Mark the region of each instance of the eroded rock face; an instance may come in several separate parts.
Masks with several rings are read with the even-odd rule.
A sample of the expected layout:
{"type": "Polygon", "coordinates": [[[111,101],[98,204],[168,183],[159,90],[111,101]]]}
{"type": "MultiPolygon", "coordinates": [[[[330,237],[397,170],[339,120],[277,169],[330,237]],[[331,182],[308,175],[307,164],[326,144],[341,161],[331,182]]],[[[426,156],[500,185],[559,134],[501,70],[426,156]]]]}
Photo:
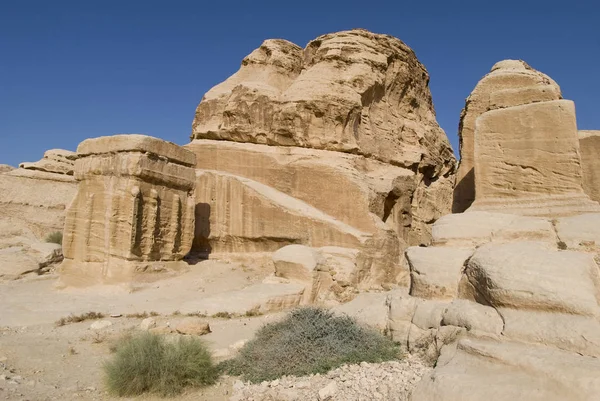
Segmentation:
{"type": "Polygon", "coordinates": [[[22,162],[17,169],[10,166],[0,165],[0,219],[10,220],[13,227],[30,232],[35,237],[42,239],[49,234],[56,231],[62,231],[64,223],[65,208],[72,200],[76,191],[76,183],[73,177],[73,167],[76,156],[73,152],[59,149],[45,151],[44,156],[40,161],[31,163],[22,162]]]}
{"type": "MultiPolygon", "coordinates": [[[[302,48],[283,40],[269,40],[243,60],[238,72],[206,93],[198,107],[193,124],[192,142],[185,146],[197,155],[196,217],[198,222],[193,250],[204,253],[251,252],[273,252],[282,247],[295,244],[316,248],[331,246],[352,249],[358,252],[354,277],[362,289],[383,284],[408,284],[409,269],[403,262],[402,252],[408,245],[422,245],[431,243],[431,223],[450,212],[455,161],[448,140],[436,121],[428,85],[429,75],[410,49],[398,39],[361,30],[355,30],[321,36],[302,48]]],[[[320,273],[315,285],[325,287],[330,286],[325,275],[320,273]]]]}
{"type": "Polygon", "coordinates": [[[216,139],[284,146],[295,146],[360,154],[397,165],[425,172],[429,178],[443,176],[453,169],[455,161],[447,138],[437,123],[428,84],[429,75],[410,48],[398,39],[361,30],[353,30],[324,35],[310,42],[304,50],[289,42],[281,40],[269,40],[243,60],[240,70],[226,81],[210,90],[198,106],[193,125],[192,139],[216,139]]]}
{"type": "Polygon", "coordinates": [[[597,358],[581,355],[531,344],[468,339],[461,339],[454,348],[448,347],[442,355],[434,371],[428,376],[424,377],[410,396],[412,401],[447,400],[456,400],[479,401],[485,399],[500,401],[524,400],[533,401],[560,401],[564,400],[585,401],[596,399],[600,387],[598,376],[600,365],[597,358]]]}
{"type": "Polygon", "coordinates": [[[64,150],[50,150],[44,153],[44,159],[34,163],[21,163],[19,169],[0,164],[0,278],[14,279],[28,273],[41,274],[52,268],[54,264],[63,260],[60,245],[44,243],[46,236],[62,232],[64,225],[65,209],[76,194],[76,183],[72,175],[72,168],[74,161],[74,153],[64,150]]]}
{"type": "Polygon", "coordinates": [[[24,162],[19,165],[19,167],[24,169],[40,171],[59,174],[73,175],[74,162],[77,157],[76,153],[67,150],[59,149],[53,149],[45,152],[43,158],[36,162],[24,162]]]}
{"type": "Polygon", "coordinates": [[[480,82],[467,102],[461,121],[461,152],[463,159],[454,194],[454,211],[464,211],[469,204],[469,211],[495,211],[512,214],[557,217],[589,212],[600,212],[600,205],[592,200],[584,193],[582,185],[583,176],[580,155],[574,104],[567,100],[562,100],[558,86],[546,76],[532,69],[522,61],[505,60],[495,65],[491,72],[480,82]]]}
{"type": "Polygon", "coordinates": [[[583,173],[583,188],[586,194],[594,201],[600,202],[600,131],[588,131],[579,131],[579,143],[581,162],[583,173]]]}
{"type": "Polygon", "coordinates": [[[4,173],[9,172],[15,169],[14,167],[6,164],[0,164],[0,174],[4,173]]]}
{"type": "Polygon", "coordinates": [[[558,218],[525,216],[487,212],[469,212],[445,216],[433,225],[433,247],[410,247],[406,253],[411,269],[410,295],[388,293],[388,329],[394,340],[404,345],[409,352],[416,353],[437,364],[430,376],[422,381],[412,395],[412,400],[430,400],[481,399],[491,394],[496,399],[519,399],[523,393],[529,399],[592,399],[599,384],[588,380],[581,387],[576,381],[580,374],[577,367],[585,365],[591,378],[600,374],[600,366],[592,362],[600,355],[600,282],[597,263],[600,255],[600,213],[594,213],[558,218]],[[506,377],[506,384],[499,378],[506,377]]]}
{"type": "Polygon", "coordinates": [[[74,177],[79,181],[77,194],[67,213],[63,244],[65,260],[61,268],[64,282],[69,282],[71,276],[103,282],[128,280],[135,272],[149,268],[139,263],[160,261],[165,262],[181,260],[189,251],[193,240],[194,220],[195,155],[172,143],[141,135],[118,135],[85,140],[79,145],[74,177]]]}
{"type": "Polygon", "coordinates": [[[457,213],[465,211],[475,200],[475,141],[476,135],[475,128],[477,119],[484,113],[493,110],[528,104],[562,99],[560,87],[548,76],[531,68],[526,62],[515,60],[505,60],[495,64],[492,68],[491,72],[481,79],[466,101],[466,105],[462,112],[459,127],[460,151],[461,160],[456,177],[456,186],[454,192],[453,212],[457,213]]]}

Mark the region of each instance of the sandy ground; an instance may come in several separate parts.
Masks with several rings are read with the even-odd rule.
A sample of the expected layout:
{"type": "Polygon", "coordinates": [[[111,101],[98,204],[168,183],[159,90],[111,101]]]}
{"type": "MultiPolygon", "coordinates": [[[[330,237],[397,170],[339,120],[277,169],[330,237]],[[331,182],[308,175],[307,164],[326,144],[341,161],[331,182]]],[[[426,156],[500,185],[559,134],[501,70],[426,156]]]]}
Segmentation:
{"type": "MultiPolygon", "coordinates": [[[[110,400],[103,386],[102,365],[111,355],[111,345],[125,333],[138,330],[142,319],[125,315],[152,311],[160,314],[156,318],[159,324],[169,323],[172,327],[186,316],[177,313],[191,303],[204,299],[215,299],[259,282],[270,273],[267,268],[246,266],[236,263],[206,261],[197,264],[188,272],[151,283],[132,287],[106,286],[58,290],[56,286],[58,277],[54,274],[0,283],[0,399],[40,401],[49,400],[110,400]],[[122,315],[103,319],[111,322],[111,326],[94,331],[90,326],[94,320],[57,326],[56,321],[63,317],[92,311],[100,312],[106,315],[122,315]]],[[[206,318],[213,332],[202,337],[219,356],[227,352],[233,344],[249,339],[264,323],[280,317],[277,313],[253,317],[242,317],[230,319],[206,318]]],[[[227,400],[231,396],[233,379],[225,377],[215,386],[205,389],[191,390],[174,399],[178,400],[227,400]]],[[[162,399],[154,397],[141,397],[136,399],[147,400],[162,399]]]]}

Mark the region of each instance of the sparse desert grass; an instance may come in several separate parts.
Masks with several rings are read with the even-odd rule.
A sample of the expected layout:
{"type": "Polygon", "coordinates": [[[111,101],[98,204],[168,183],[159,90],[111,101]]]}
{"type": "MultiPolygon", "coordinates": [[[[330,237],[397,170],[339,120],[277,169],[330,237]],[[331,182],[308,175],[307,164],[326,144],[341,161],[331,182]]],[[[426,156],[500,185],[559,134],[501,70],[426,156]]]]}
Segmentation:
{"type": "Polygon", "coordinates": [[[256,308],[246,311],[245,316],[248,317],[254,317],[263,315],[259,308],[256,308]]]}
{"type": "Polygon", "coordinates": [[[150,333],[141,333],[121,340],[116,347],[116,352],[113,359],[104,364],[105,381],[110,394],[118,396],[134,396],[146,393],[154,393],[164,396],[178,395],[186,386],[199,387],[212,384],[218,379],[218,370],[212,361],[210,353],[202,341],[192,337],[181,337],[175,342],[166,341],[164,337],[150,333]]]}
{"type": "Polygon", "coordinates": [[[142,319],[150,317],[155,317],[160,315],[160,314],[154,311],[148,312],[145,311],[141,313],[138,312],[130,314],[128,314],[124,315],[128,318],[142,318],[142,319]]]}
{"type": "Polygon", "coordinates": [[[326,372],[342,365],[363,362],[379,362],[396,359],[400,356],[398,346],[389,339],[373,329],[360,325],[350,317],[335,316],[329,311],[313,307],[294,310],[283,320],[265,325],[257,332],[256,337],[244,346],[236,358],[223,362],[219,368],[230,374],[243,376],[247,381],[258,382],[275,379],[287,375],[299,376],[326,372]]]}
{"type": "Polygon", "coordinates": [[[208,317],[205,313],[197,312],[189,312],[191,313],[187,313],[186,316],[191,317],[197,317],[204,318],[208,317]]]}
{"type": "Polygon", "coordinates": [[[55,322],[56,326],[63,326],[67,324],[80,322],[88,320],[94,320],[104,318],[105,316],[104,314],[97,312],[90,311],[90,312],[85,313],[78,315],[74,315],[72,314],[66,317],[64,317],[55,322]]]}
{"type": "Polygon", "coordinates": [[[232,319],[234,316],[232,313],[224,311],[220,312],[218,312],[212,315],[213,318],[232,319]]]}
{"type": "Polygon", "coordinates": [[[53,243],[57,244],[62,245],[63,235],[63,233],[59,231],[55,231],[47,235],[45,239],[45,242],[49,243],[53,243]]]}

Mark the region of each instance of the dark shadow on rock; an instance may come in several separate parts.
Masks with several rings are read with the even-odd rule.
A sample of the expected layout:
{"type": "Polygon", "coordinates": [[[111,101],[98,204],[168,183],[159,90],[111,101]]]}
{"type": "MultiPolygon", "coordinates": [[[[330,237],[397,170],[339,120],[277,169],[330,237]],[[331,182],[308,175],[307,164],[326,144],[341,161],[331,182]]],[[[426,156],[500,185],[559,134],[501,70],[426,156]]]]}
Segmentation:
{"type": "Polygon", "coordinates": [[[191,250],[188,256],[186,256],[188,263],[193,264],[199,261],[208,259],[212,249],[209,242],[210,230],[210,220],[211,206],[207,203],[198,203],[195,207],[195,222],[194,237],[191,250]]]}
{"type": "Polygon", "coordinates": [[[474,169],[472,168],[456,185],[453,194],[453,198],[452,213],[461,213],[468,209],[471,205],[475,199],[475,192],[474,169]]]}

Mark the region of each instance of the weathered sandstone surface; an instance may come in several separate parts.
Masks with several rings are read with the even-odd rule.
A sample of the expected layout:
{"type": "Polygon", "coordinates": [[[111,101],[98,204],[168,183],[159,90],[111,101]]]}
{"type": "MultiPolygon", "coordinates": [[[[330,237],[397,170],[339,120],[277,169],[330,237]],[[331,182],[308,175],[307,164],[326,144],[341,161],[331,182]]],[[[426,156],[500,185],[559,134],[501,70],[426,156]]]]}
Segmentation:
{"type": "Polygon", "coordinates": [[[104,282],[127,280],[136,273],[150,268],[146,262],[167,262],[181,260],[190,250],[193,238],[195,213],[193,193],[195,185],[194,154],[172,143],[141,135],[118,135],[85,140],[78,147],[75,168],[75,177],[78,182],[77,194],[67,212],[63,244],[65,260],[61,266],[62,280],[68,282],[80,278],[104,282]]]}
{"type": "MultiPolygon", "coordinates": [[[[447,215],[437,220],[432,227],[432,247],[409,247],[406,256],[411,272],[411,284],[408,293],[392,292],[387,295],[386,306],[378,312],[388,315],[388,332],[410,352],[420,354],[435,364],[435,369],[423,379],[412,394],[412,400],[564,400],[589,400],[597,398],[600,387],[598,358],[600,354],[600,228],[600,205],[590,199],[583,189],[582,159],[573,102],[553,98],[561,95],[556,85],[521,62],[507,61],[497,64],[469,98],[462,122],[462,152],[473,156],[473,160],[465,159],[463,167],[471,163],[475,186],[474,201],[465,213],[447,215]],[[480,113],[476,119],[470,119],[473,112],[480,113]]],[[[466,200],[458,182],[455,200],[466,200]]],[[[595,169],[588,160],[588,172],[595,169]]]]}
{"type": "Polygon", "coordinates": [[[76,183],[72,175],[73,153],[65,150],[53,150],[45,153],[43,160],[32,163],[23,163],[16,169],[9,166],[0,168],[0,279],[14,279],[28,273],[40,274],[62,259],[61,245],[45,243],[45,238],[52,233],[62,232],[66,208],[76,194],[76,183]]]}
{"type": "Polygon", "coordinates": [[[579,139],[581,162],[583,173],[583,187],[586,194],[594,201],[600,202],[600,131],[579,130],[579,139]]]}
{"type": "Polygon", "coordinates": [[[73,175],[74,162],[77,157],[75,152],[73,152],[61,149],[53,149],[45,152],[43,158],[36,162],[23,162],[18,166],[23,169],[42,171],[51,173],[73,175]]]}
{"type": "Polygon", "coordinates": [[[0,218],[9,218],[26,229],[31,231],[35,237],[40,239],[53,232],[63,230],[65,209],[74,197],[76,190],[76,183],[72,175],[72,170],[75,156],[72,152],[56,149],[45,152],[43,159],[37,162],[27,163],[21,163],[19,168],[6,169],[0,175],[0,218]]]}
{"type": "Polygon", "coordinates": [[[460,151],[460,162],[457,173],[454,197],[453,212],[464,212],[475,200],[475,158],[476,120],[484,113],[493,110],[528,104],[562,99],[560,87],[548,76],[532,68],[524,62],[519,60],[505,60],[495,64],[490,72],[480,80],[468,98],[462,112],[459,127],[460,151]]]}
{"type": "Polygon", "coordinates": [[[430,244],[431,224],[450,211],[455,160],[446,136],[437,123],[428,85],[429,75],[410,49],[398,39],[361,30],[354,30],[321,36],[309,43],[305,49],[283,40],[269,40],[244,59],[238,72],[206,93],[198,107],[193,124],[192,142],[185,146],[196,154],[197,166],[196,202],[196,231],[193,250],[205,254],[273,252],[287,245],[299,244],[314,248],[335,247],[354,249],[357,254],[353,283],[363,288],[383,284],[408,284],[408,270],[403,262],[402,251],[409,245],[430,244]]]}
{"type": "Polygon", "coordinates": [[[429,75],[412,50],[398,39],[361,30],[352,30],[320,36],[309,43],[305,49],[284,40],[268,40],[243,60],[240,70],[231,77],[206,93],[196,112],[192,135],[192,139],[215,139],[284,146],[295,146],[360,154],[407,168],[432,171],[427,173],[430,179],[445,174],[455,166],[452,151],[445,135],[437,123],[428,84],[429,75]]]}
{"type": "MultiPolygon", "coordinates": [[[[475,89],[473,99],[468,99],[464,115],[461,153],[475,156],[471,161],[467,158],[462,161],[464,178],[459,178],[455,191],[455,201],[472,203],[468,211],[496,211],[504,213],[555,217],[590,212],[600,212],[600,204],[590,199],[583,189],[583,174],[574,103],[567,100],[554,100],[561,95],[556,84],[521,61],[506,60],[495,65],[492,70],[475,89]],[[469,178],[464,169],[472,167],[471,177],[474,181],[474,198],[464,195],[469,178]],[[510,87],[485,84],[498,80],[498,74],[510,83],[510,87]],[[532,79],[539,84],[530,86],[532,79]],[[468,109],[473,104],[474,110],[468,109]]],[[[455,203],[454,210],[463,210],[455,203]]]]}

